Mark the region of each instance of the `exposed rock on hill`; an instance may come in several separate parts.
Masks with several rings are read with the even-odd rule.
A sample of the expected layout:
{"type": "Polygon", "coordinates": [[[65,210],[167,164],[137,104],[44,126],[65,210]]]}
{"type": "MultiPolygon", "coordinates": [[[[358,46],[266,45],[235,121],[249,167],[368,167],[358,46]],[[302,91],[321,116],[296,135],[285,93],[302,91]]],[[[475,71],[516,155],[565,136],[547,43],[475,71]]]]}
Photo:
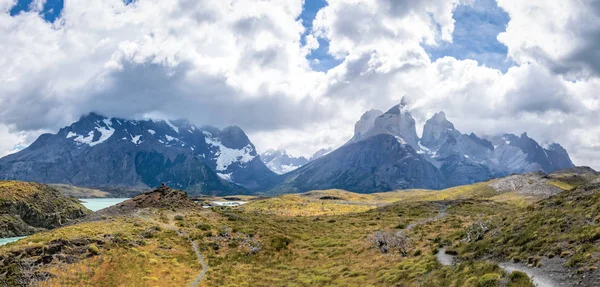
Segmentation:
{"type": "Polygon", "coordinates": [[[82,205],[79,200],[61,195],[58,191],[46,185],[34,183],[30,183],[14,181],[0,181],[0,238],[29,235],[38,231],[55,228],[68,224],[91,213],[92,212],[82,205]]]}
{"type": "Polygon", "coordinates": [[[154,190],[138,195],[131,199],[125,201],[113,206],[100,210],[95,214],[102,215],[116,215],[127,214],[143,208],[181,209],[188,208],[199,208],[198,204],[191,200],[188,196],[186,192],[179,190],[173,189],[167,186],[162,186],[154,190]]]}

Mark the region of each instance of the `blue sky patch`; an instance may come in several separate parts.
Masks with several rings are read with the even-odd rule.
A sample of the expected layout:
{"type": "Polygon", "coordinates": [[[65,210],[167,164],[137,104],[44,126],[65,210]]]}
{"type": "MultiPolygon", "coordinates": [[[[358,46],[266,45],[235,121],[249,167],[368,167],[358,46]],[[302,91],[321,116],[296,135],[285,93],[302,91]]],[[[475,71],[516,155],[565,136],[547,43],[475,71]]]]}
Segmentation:
{"type": "MultiPolygon", "coordinates": [[[[45,2],[42,12],[41,10],[39,15],[49,22],[54,22],[60,15],[64,6],[64,0],[47,0],[46,4],[45,2]]],[[[22,12],[27,12],[31,10],[30,7],[34,0],[18,0],[17,4],[10,10],[10,15],[13,16],[17,15],[22,12]]]]}
{"type": "MultiPolygon", "coordinates": [[[[312,69],[324,72],[340,64],[343,61],[333,58],[329,53],[329,43],[326,39],[318,38],[319,47],[306,57],[310,62],[312,69]]],[[[299,18],[302,19],[303,24],[306,29],[301,38],[301,44],[305,45],[305,36],[311,33],[312,27],[312,23],[315,18],[318,11],[323,7],[327,6],[327,2],[324,0],[306,0],[301,14],[299,18]]]]}
{"type": "Polygon", "coordinates": [[[433,61],[444,56],[450,56],[461,60],[468,59],[477,60],[480,65],[498,69],[504,72],[510,67],[514,65],[513,61],[507,60],[507,55],[508,51],[506,46],[497,40],[497,35],[505,30],[510,17],[505,11],[498,7],[495,0],[477,0],[471,5],[460,5],[454,10],[455,28],[453,34],[453,43],[442,42],[439,46],[435,47],[426,46],[425,48],[433,61]]]}

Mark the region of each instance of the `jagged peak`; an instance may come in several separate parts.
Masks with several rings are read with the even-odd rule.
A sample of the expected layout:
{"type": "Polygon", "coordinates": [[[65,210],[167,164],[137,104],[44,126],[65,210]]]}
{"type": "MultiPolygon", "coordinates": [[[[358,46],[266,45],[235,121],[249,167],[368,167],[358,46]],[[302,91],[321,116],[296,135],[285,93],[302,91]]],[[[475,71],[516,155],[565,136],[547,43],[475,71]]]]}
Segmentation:
{"type": "Polygon", "coordinates": [[[397,114],[408,113],[409,111],[409,103],[406,97],[403,97],[400,102],[400,103],[394,106],[388,110],[385,114],[397,114]]]}
{"type": "Polygon", "coordinates": [[[562,151],[566,151],[566,149],[559,144],[555,142],[550,142],[546,148],[547,150],[562,151]]]}
{"type": "Polygon", "coordinates": [[[455,128],[452,122],[451,122],[447,119],[446,115],[443,111],[439,111],[441,112],[436,113],[428,120],[427,120],[426,124],[433,124],[454,130],[455,128]]]}

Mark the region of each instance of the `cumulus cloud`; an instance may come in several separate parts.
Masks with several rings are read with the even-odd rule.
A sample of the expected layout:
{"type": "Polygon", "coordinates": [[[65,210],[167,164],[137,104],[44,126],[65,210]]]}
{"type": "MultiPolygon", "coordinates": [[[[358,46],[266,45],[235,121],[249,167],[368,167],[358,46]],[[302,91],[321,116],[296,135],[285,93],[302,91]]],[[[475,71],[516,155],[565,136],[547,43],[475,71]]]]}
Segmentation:
{"type": "Polygon", "coordinates": [[[303,8],[303,0],[277,1],[230,0],[174,1],[140,0],[129,3],[119,0],[91,1],[75,0],[66,2],[60,17],[51,24],[38,15],[46,1],[36,1],[31,10],[12,17],[8,12],[16,1],[0,0],[0,66],[4,67],[0,79],[0,135],[3,139],[0,154],[29,143],[42,131],[52,131],[77,119],[80,115],[93,111],[112,116],[136,118],[157,114],[171,118],[187,118],[198,124],[238,125],[247,131],[259,149],[286,148],[295,154],[309,156],[318,149],[342,144],[351,137],[354,123],[364,111],[374,108],[386,110],[405,96],[411,100],[413,114],[421,124],[436,111],[444,110],[460,131],[491,135],[502,132],[525,132],[542,142],[557,141],[565,146],[578,164],[589,164],[600,169],[600,158],[591,155],[598,151],[600,101],[596,92],[600,87],[599,73],[600,3],[594,0],[570,1],[534,1],[498,0],[498,6],[509,14],[510,22],[497,39],[508,48],[508,60],[516,64],[505,72],[485,66],[474,60],[445,57],[432,61],[423,46],[452,45],[454,26],[453,12],[460,5],[480,5],[478,0],[452,1],[328,0],[328,5],[318,11],[309,32],[299,19],[303,8]],[[306,57],[320,46],[320,41],[329,47],[328,53],[342,63],[326,72],[314,71],[306,57]]]}
{"type": "Polygon", "coordinates": [[[498,0],[498,5],[509,13],[511,19],[505,32],[499,34],[498,39],[508,47],[510,56],[518,63],[538,62],[547,66],[558,73],[564,73],[572,77],[583,77],[591,74],[600,75],[600,63],[598,51],[600,31],[600,1],[594,0],[572,1],[534,1],[498,0]]]}

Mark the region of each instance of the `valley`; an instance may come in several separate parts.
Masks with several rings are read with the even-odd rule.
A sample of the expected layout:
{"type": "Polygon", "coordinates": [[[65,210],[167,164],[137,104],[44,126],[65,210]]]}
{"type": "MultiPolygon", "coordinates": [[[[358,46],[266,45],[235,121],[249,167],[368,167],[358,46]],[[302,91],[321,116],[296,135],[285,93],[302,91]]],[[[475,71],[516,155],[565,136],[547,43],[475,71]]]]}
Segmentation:
{"type": "Polygon", "coordinates": [[[534,282],[550,278],[560,286],[593,286],[598,278],[597,265],[600,260],[598,245],[600,230],[595,222],[600,215],[598,176],[573,169],[551,174],[531,173],[437,191],[427,190],[406,190],[369,194],[354,193],[341,190],[321,190],[270,197],[243,197],[248,203],[240,206],[203,208],[180,191],[164,187],[92,214],[84,222],[38,233],[0,248],[0,273],[13,284],[36,284],[40,286],[157,286],[193,286],[199,277],[198,286],[272,286],[284,283],[288,286],[501,286],[534,286],[527,274],[534,274],[534,282]]]}

